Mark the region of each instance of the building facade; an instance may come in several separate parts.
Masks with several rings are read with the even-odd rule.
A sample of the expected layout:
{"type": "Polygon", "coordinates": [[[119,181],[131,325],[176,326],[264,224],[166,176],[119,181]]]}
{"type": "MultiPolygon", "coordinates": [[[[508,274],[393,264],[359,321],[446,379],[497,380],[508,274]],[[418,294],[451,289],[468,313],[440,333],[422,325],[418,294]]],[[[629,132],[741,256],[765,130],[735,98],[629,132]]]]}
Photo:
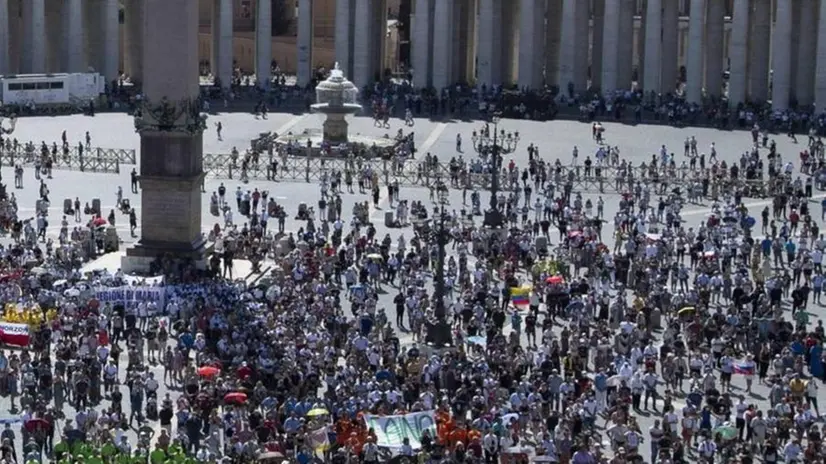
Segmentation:
{"type": "MultiPolygon", "coordinates": [[[[415,85],[443,88],[459,82],[537,88],[547,84],[578,93],[591,88],[609,91],[637,88],[658,93],[682,92],[690,102],[699,102],[706,96],[727,95],[733,105],[746,101],[771,101],[776,109],[826,102],[826,1],[812,0],[198,0],[200,68],[227,84],[236,69],[255,74],[265,83],[274,60],[285,72],[295,73],[300,84],[309,83],[315,67],[338,64],[358,86],[367,85],[388,70],[410,72],[415,85]],[[402,33],[392,33],[395,24],[402,33]]],[[[140,82],[143,69],[143,32],[153,26],[144,20],[145,0],[0,0],[0,74],[97,71],[111,80],[124,73],[140,82]]]]}

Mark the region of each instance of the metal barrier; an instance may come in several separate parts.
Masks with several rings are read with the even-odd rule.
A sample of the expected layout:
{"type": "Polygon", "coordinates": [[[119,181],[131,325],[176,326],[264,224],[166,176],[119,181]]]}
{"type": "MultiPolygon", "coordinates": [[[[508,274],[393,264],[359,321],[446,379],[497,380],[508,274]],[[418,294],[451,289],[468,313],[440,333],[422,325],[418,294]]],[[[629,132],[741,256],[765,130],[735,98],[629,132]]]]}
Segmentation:
{"type": "Polygon", "coordinates": [[[97,151],[99,156],[108,159],[117,159],[119,164],[136,165],[136,150],[132,149],[123,149],[101,148],[93,148],[93,151],[97,151]]]}
{"type": "MultiPolygon", "coordinates": [[[[84,150],[82,155],[76,150],[70,150],[68,154],[58,153],[57,157],[52,160],[52,170],[71,170],[95,173],[119,173],[120,161],[111,153],[101,150],[94,150],[90,153],[84,150]]],[[[33,167],[37,165],[42,165],[39,149],[27,153],[21,146],[17,151],[11,150],[0,150],[0,166],[9,166],[20,165],[28,167],[33,167]]]]}
{"type": "MultiPolygon", "coordinates": [[[[404,187],[427,187],[441,181],[455,188],[489,189],[492,175],[487,172],[451,171],[450,164],[410,160],[403,162],[375,159],[284,157],[274,158],[275,166],[268,159],[250,160],[245,171],[240,162],[228,154],[205,154],[203,161],[204,171],[213,177],[222,179],[263,180],[294,182],[318,182],[323,176],[338,172],[351,175],[355,182],[358,176],[366,176],[384,186],[394,181],[404,187]]],[[[639,186],[659,187],[661,191],[666,188],[685,188],[704,184],[708,195],[715,196],[721,191],[736,188],[747,189],[750,197],[766,196],[786,186],[787,179],[774,179],[770,182],[763,179],[730,178],[726,175],[709,176],[706,182],[699,171],[656,169],[641,166],[624,168],[608,166],[586,170],[582,167],[558,166],[551,169],[547,180],[560,191],[606,193],[627,193],[639,186]]],[[[520,172],[510,173],[502,171],[500,179],[500,189],[506,191],[522,187],[520,172]]]]}

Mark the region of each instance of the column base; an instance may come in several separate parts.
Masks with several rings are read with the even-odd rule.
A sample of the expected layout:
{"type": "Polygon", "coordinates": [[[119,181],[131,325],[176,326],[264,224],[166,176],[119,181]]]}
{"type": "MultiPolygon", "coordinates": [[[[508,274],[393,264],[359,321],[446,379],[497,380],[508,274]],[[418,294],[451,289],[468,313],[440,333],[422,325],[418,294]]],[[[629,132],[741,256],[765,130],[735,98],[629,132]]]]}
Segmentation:
{"type": "Polygon", "coordinates": [[[208,262],[207,257],[211,250],[207,246],[207,242],[203,237],[194,242],[157,242],[142,240],[126,251],[126,255],[121,258],[121,268],[125,274],[159,275],[164,267],[169,265],[192,264],[199,270],[206,270],[208,262]]]}

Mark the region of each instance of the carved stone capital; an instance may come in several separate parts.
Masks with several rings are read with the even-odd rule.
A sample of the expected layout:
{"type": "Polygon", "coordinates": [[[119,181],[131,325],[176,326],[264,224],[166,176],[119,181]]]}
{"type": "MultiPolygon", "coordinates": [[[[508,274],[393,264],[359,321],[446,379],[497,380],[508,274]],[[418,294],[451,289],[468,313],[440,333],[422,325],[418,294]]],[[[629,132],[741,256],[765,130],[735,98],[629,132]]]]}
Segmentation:
{"type": "Polygon", "coordinates": [[[135,116],[135,127],[137,132],[149,131],[162,132],[181,132],[191,134],[200,134],[206,129],[206,115],[201,114],[200,103],[197,99],[183,99],[176,102],[163,97],[161,100],[153,102],[145,98],[139,103],[135,116]]]}

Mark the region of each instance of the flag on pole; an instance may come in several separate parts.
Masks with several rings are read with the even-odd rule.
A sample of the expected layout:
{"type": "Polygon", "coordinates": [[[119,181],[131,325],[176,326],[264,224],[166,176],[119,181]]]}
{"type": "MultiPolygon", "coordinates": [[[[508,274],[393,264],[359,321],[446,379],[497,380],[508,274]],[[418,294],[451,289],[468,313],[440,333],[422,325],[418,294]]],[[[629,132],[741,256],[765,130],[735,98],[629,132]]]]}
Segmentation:
{"type": "Polygon", "coordinates": [[[511,287],[511,301],[514,306],[525,306],[529,305],[530,287],[524,286],[520,287],[511,287]]]}

